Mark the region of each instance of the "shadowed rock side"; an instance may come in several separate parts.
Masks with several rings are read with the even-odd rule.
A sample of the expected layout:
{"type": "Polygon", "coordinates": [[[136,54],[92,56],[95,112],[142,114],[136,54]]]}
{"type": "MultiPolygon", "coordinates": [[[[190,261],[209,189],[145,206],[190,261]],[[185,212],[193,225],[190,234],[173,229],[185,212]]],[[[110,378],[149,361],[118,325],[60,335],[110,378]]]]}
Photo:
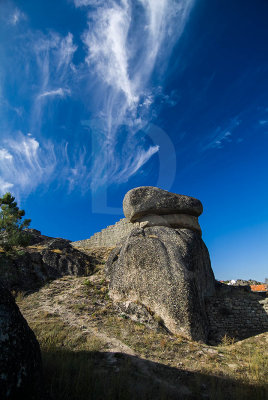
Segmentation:
{"type": "Polygon", "coordinates": [[[106,265],[107,275],[110,281],[109,292],[114,301],[123,303],[136,302],[144,304],[148,310],[163,320],[166,327],[172,332],[196,340],[206,341],[209,329],[205,306],[205,297],[214,295],[215,285],[213,272],[211,268],[209,254],[200,234],[188,229],[173,229],[168,227],[156,226],[134,229],[129,235],[111,254],[106,265]]]}
{"type": "Polygon", "coordinates": [[[41,235],[40,242],[36,243],[38,238],[35,237],[35,245],[25,248],[21,254],[6,255],[5,253],[0,253],[0,280],[9,290],[20,291],[30,291],[35,290],[47,282],[65,275],[74,275],[78,276],[90,274],[94,267],[92,258],[72,247],[69,240],[58,238],[49,238],[45,241],[41,235]]]}
{"type": "Polygon", "coordinates": [[[34,334],[21,314],[13,298],[7,289],[6,290],[0,282],[0,399],[15,400],[27,399],[28,400],[35,400],[41,398],[42,387],[41,358],[39,345],[34,334]]]}
{"type": "Polygon", "coordinates": [[[212,344],[219,343],[225,335],[239,340],[268,331],[268,297],[258,293],[251,292],[250,287],[248,286],[230,286],[217,282],[215,295],[207,299],[206,306],[207,313],[210,323],[210,341],[212,344]]]}

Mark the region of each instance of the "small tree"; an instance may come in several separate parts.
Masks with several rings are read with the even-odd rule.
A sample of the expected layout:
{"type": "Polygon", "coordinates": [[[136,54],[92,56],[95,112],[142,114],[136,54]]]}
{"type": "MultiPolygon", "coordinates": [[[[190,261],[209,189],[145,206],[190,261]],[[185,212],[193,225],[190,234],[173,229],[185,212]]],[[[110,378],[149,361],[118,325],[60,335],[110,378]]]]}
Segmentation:
{"type": "Polygon", "coordinates": [[[0,246],[6,251],[11,251],[14,247],[19,246],[26,247],[29,243],[29,236],[25,230],[30,224],[31,220],[29,219],[24,219],[25,211],[18,208],[14,198],[9,192],[0,197],[0,246]]]}

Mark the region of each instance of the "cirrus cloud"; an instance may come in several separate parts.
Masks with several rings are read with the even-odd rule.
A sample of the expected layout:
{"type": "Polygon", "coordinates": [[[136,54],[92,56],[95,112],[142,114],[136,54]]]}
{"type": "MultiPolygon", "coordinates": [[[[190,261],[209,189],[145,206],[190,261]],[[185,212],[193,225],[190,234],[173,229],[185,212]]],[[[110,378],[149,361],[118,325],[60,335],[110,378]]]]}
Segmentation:
{"type": "Polygon", "coordinates": [[[95,136],[101,141],[100,150],[94,157],[95,182],[117,182],[121,179],[127,180],[139,168],[133,168],[131,157],[122,159],[122,149],[119,155],[116,149],[119,138],[119,131],[123,125],[127,126],[127,135],[132,139],[128,141],[130,148],[124,149],[124,153],[137,155],[136,165],[142,165],[159,150],[157,144],[141,151],[139,140],[135,138],[136,133],[150,122],[150,109],[153,109],[155,99],[161,92],[161,88],[156,90],[151,83],[152,74],[156,72],[161,75],[173,48],[180,38],[183,32],[195,0],[138,0],[136,4],[129,0],[101,0],[97,1],[83,0],[75,0],[75,6],[80,7],[90,6],[88,10],[88,28],[84,33],[82,38],[87,50],[86,62],[88,66],[88,79],[95,81],[97,97],[96,101],[101,112],[99,112],[106,125],[100,132],[96,132],[95,136]],[[110,163],[104,166],[103,154],[108,147],[110,155],[107,159],[110,163]]]}

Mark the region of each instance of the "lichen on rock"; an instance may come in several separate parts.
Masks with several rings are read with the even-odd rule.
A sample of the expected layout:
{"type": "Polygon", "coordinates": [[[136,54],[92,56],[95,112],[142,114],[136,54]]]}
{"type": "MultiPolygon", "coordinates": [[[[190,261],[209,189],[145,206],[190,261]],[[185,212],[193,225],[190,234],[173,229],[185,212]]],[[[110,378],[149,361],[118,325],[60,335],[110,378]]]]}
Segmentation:
{"type": "MultiPolygon", "coordinates": [[[[159,218],[149,218],[143,213],[143,221],[154,221],[134,229],[111,254],[106,265],[106,272],[110,282],[109,287],[110,297],[117,303],[129,301],[133,302],[137,301],[149,308],[162,319],[166,327],[172,332],[196,340],[207,341],[209,326],[205,306],[205,298],[214,294],[215,282],[208,251],[201,237],[200,231],[193,226],[191,230],[188,225],[163,225],[161,217],[158,225],[159,218]]],[[[152,193],[156,193],[155,215],[159,215],[160,207],[163,216],[164,210],[168,210],[169,216],[174,205],[174,212],[185,214],[186,210],[190,214],[194,215],[202,212],[202,205],[198,200],[185,196],[177,195],[155,188],[133,188],[134,193],[128,192],[124,200],[124,212],[127,208],[126,217],[137,219],[146,208],[150,210],[150,215],[154,215],[153,197],[152,193]],[[131,207],[125,207],[131,200],[135,210],[130,211],[131,207]]]]}

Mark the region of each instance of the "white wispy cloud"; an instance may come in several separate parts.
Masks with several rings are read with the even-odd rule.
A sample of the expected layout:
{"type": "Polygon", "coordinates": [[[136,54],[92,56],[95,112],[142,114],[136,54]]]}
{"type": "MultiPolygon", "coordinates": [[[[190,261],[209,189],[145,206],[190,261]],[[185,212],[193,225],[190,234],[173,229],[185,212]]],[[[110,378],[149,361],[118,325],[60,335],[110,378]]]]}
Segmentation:
{"type": "Polygon", "coordinates": [[[13,138],[6,139],[3,146],[0,151],[0,171],[1,183],[3,186],[1,189],[2,192],[12,187],[17,194],[22,192],[26,193],[35,189],[40,183],[44,183],[49,180],[55,169],[56,164],[56,160],[53,147],[51,144],[47,143],[45,147],[41,147],[39,142],[33,137],[18,132],[13,138]]]}
{"type": "Polygon", "coordinates": [[[60,88],[56,89],[47,91],[44,92],[39,95],[39,98],[46,97],[54,97],[52,96],[64,97],[68,95],[70,95],[71,92],[70,89],[66,88],[60,88]]]}
{"type": "Polygon", "coordinates": [[[22,116],[23,112],[23,107],[17,107],[13,106],[5,99],[1,96],[1,90],[2,92],[1,83],[0,86],[0,107],[3,111],[4,108],[9,111],[10,109],[13,113],[14,112],[20,117],[22,116]]]}
{"type": "Polygon", "coordinates": [[[0,175],[0,195],[2,195],[6,193],[6,192],[11,190],[12,189],[14,185],[12,183],[4,181],[4,180],[0,175]]]}
{"type": "Polygon", "coordinates": [[[120,93],[125,95],[123,100],[131,109],[135,106],[147,90],[146,86],[153,70],[160,52],[162,61],[168,56],[170,51],[182,33],[190,11],[194,3],[193,0],[138,0],[143,9],[142,19],[135,13],[133,4],[130,0],[112,1],[93,1],[76,1],[76,5],[98,5],[95,11],[89,14],[89,30],[82,36],[88,49],[87,63],[94,68],[99,77],[113,90],[113,96],[120,93]],[[136,23],[137,27],[133,28],[136,23]]]}
{"type": "Polygon", "coordinates": [[[72,82],[73,73],[72,64],[73,56],[78,47],[73,42],[73,35],[70,33],[63,37],[54,32],[50,32],[46,35],[40,33],[35,37],[30,37],[30,42],[32,45],[31,54],[36,64],[37,79],[39,80],[37,87],[37,92],[35,96],[35,100],[32,106],[32,120],[30,128],[35,132],[40,132],[43,119],[43,111],[44,103],[41,99],[48,97],[58,97],[63,98],[71,95],[71,89],[69,88],[72,82]]]}
{"type": "Polygon", "coordinates": [[[40,142],[30,133],[24,134],[17,132],[10,138],[4,140],[0,149],[0,193],[4,193],[8,190],[12,190],[15,195],[19,197],[22,193],[27,195],[38,187],[49,187],[51,183],[58,181],[57,187],[64,187],[70,192],[74,190],[79,190],[86,193],[90,186],[90,182],[93,178],[93,173],[88,167],[88,160],[90,156],[85,146],[84,148],[69,146],[68,142],[53,143],[47,140],[40,142]]]}
{"type": "Polygon", "coordinates": [[[135,152],[129,152],[129,147],[121,150],[121,158],[112,156],[110,150],[109,146],[107,146],[106,151],[102,148],[102,165],[99,161],[99,158],[95,158],[92,170],[94,172],[89,175],[90,188],[95,189],[111,182],[120,184],[126,182],[132,176],[155,154],[159,151],[159,146],[155,145],[156,146],[151,146],[146,150],[140,146],[135,148],[135,152]],[[96,168],[100,168],[100,170],[96,170],[96,168]]]}
{"type": "MultiPolygon", "coordinates": [[[[23,134],[10,126],[5,119],[5,113],[1,112],[1,122],[8,126],[8,131],[1,134],[0,147],[0,162],[1,192],[11,189],[18,196],[28,194],[39,186],[45,187],[54,181],[58,181],[60,186],[66,186],[71,190],[78,185],[83,183],[79,180],[85,176],[85,167],[81,165],[81,152],[78,151],[77,157],[72,157],[65,151],[66,145],[66,138],[58,138],[57,142],[44,138],[43,123],[49,119],[53,120],[54,107],[47,108],[44,99],[64,98],[72,94],[70,87],[73,82],[74,69],[72,65],[73,56],[77,48],[73,41],[73,36],[70,32],[64,36],[54,32],[44,33],[29,30],[19,37],[20,52],[14,63],[15,71],[15,76],[24,76],[20,83],[20,89],[25,90],[30,101],[30,113],[24,116],[26,126],[32,133],[23,134]]],[[[9,110],[14,110],[19,118],[23,112],[16,108],[9,103],[2,94],[2,85],[0,85],[0,104],[5,106],[9,110]]],[[[8,79],[8,74],[0,67],[0,78],[8,79]]]]}
{"type": "Polygon", "coordinates": [[[124,168],[117,173],[116,176],[116,181],[121,182],[128,181],[129,177],[135,174],[151,157],[159,151],[159,146],[155,145],[157,146],[152,146],[147,150],[141,148],[137,150],[137,152],[132,156],[130,155],[128,159],[125,162],[124,168]]]}
{"type": "MultiPolygon", "coordinates": [[[[88,18],[88,23],[81,38],[87,55],[75,66],[73,60],[78,47],[79,40],[75,40],[71,32],[64,35],[50,31],[42,32],[29,29],[19,36],[17,44],[20,49],[14,63],[15,68],[14,77],[21,76],[20,91],[27,93],[27,108],[29,100],[29,119],[23,130],[32,132],[32,135],[14,134],[20,127],[14,129],[10,128],[10,137],[0,144],[0,174],[3,184],[25,192],[33,190],[39,185],[48,183],[55,179],[67,182],[71,191],[83,185],[83,188],[95,187],[105,184],[125,182],[139,170],[159,151],[159,144],[144,140],[146,133],[139,133],[149,123],[156,98],[162,96],[160,102],[174,104],[173,97],[161,94],[162,75],[168,62],[172,50],[181,36],[195,0],[74,0],[75,7],[82,7],[88,18]],[[90,143],[86,149],[78,136],[72,139],[72,144],[68,145],[63,137],[56,144],[44,138],[43,124],[53,120],[55,107],[50,106],[50,99],[62,99],[68,96],[77,96],[89,111],[91,121],[89,131],[97,151],[91,151],[90,143]],[[159,77],[155,88],[151,83],[152,74],[159,77]]],[[[18,23],[23,14],[17,13],[14,19],[14,24],[18,23]]],[[[9,77],[3,73],[3,82],[9,77]]],[[[24,114],[28,111],[25,106],[24,114]]]]}
{"type": "Polygon", "coordinates": [[[209,140],[202,148],[203,152],[204,150],[213,149],[211,148],[219,149],[223,148],[225,144],[232,142],[233,140],[232,136],[234,131],[241,123],[239,116],[238,116],[227,123],[225,127],[219,126],[216,128],[212,135],[209,136],[209,140]]]}
{"type": "Polygon", "coordinates": [[[0,160],[4,161],[5,160],[11,160],[13,158],[11,154],[4,148],[3,148],[1,149],[0,150],[0,160]]]}
{"type": "Polygon", "coordinates": [[[92,179],[92,171],[88,167],[88,160],[90,156],[87,151],[86,146],[78,149],[73,149],[70,152],[67,144],[65,150],[65,158],[66,162],[63,171],[63,175],[65,179],[68,184],[68,191],[71,192],[74,190],[79,190],[83,193],[87,192],[90,187],[90,183],[92,179]]]}
{"type": "Polygon", "coordinates": [[[76,7],[89,6],[96,6],[100,4],[101,3],[103,3],[103,0],[74,0],[74,3],[76,7]]]}
{"type": "Polygon", "coordinates": [[[115,92],[122,92],[125,96],[125,100],[129,107],[133,107],[138,100],[134,85],[129,76],[128,67],[129,69],[128,61],[127,40],[131,21],[130,6],[129,1],[123,1],[121,5],[108,1],[98,8],[93,17],[94,22],[84,36],[84,42],[88,49],[88,55],[86,60],[89,65],[96,67],[96,71],[99,76],[108,86],[113,87],[115,92]]]}
{"type": "Polygon", "coordinates": [[[69,78],[68,75],[72,63],[72,59],[77,47],[73,42],[73,36],[70,32],[65,36],[63,37],[54,32],[50,32],[46,35],[40,33],[35,37],[31,37],[29,40],[33,48],[33,55],[35,59],[39,75],[41,92],[48,91],[50,86],[57,86],[52,83],[64,83],[69,78]]]}
{"type": "Polygon", "coordinates": [[[21,20],[26,19],[26,15],[20,10],[17,8],[14,9],[9,19],[9,23],[13,25],[14,25],[18,24],[21,20]]]}
{"type": "MultiPolygon", "coordinates": [[[[83,33],[83,41],[87,49],[86,63],[88,64],[88,73],[91,80],[95,77],[97,88],[96,92],[101,94],[102,100],[98,103],[102,110],[101,114],[106,122],[106,135],[99,134],[102,149],[109,148],[109,152],[114,156],[109,156],[109,165],[103,166],[102,152],[95,156],[94,167],[96,173],[95,182],[101,182],[107,178],[109,182],[124,180],[133,175],[156,151],[156,147],[151,147],[149,151],[142,150],[134,168],[132,161],[115,152],[118,141],[118,130],[120,126],[127,125],[130,130],[127,134],[134,137],[136,132],[149,122],[148,116],[150,109],[153,105],[157,91],[150,86],[150,79],[156,68],[160,74],[167,64],[171,52],[175,44],[181,36],[195,0],[138,0],[136,5],[130,0],[101,0],[97,1],[83,0],[75,0],[74,2],[77,7],[91,6],[88,10],[88,30],[83,33]],[[109,168],[110,174],[105,173],[109,168]]],[[[130,140],[128,153],[138,154],[140,144],[138,140],[130,140]]]]}
{"type": "Polygon", "coordinates": [[[77,49],[77,44],[76,46],[73,42],[73,35],[69,32],[66,36],[59,40],[58,48],[56,56],[57,62],[57,72],[61,70],[61,68],[63,68],[63,72],[62,70],[61,73],[66,73],[66,69],[70,66],[72,65],[72,60],[73,56],[77,49]]]}
{"type": "Polygon", "coordinates": [[[224,144],[224,143],[233,141],[232,140],[231,137],[232,135],[230,131],[224,132],[219,133],[216,139],[212,142],[210,147],[218,148],[222,148],[224,144]]]}

